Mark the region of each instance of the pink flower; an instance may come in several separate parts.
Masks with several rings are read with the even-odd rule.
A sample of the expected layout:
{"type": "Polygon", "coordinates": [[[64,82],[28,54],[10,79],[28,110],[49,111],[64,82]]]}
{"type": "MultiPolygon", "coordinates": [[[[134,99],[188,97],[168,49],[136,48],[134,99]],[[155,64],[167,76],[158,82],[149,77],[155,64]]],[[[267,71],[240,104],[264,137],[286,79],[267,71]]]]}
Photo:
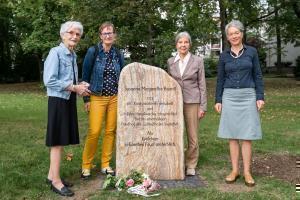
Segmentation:
{"type": "Polygon", "coordinates": [[[126,186],[128,187],[132,187],[134,184],[134,180],[132,179],[130,179],[126,181],[126,186]]]}
{"type": "Polygon", "coordinates": [[[159,190],[161,186],[156,182],[154,180],[151,185],[148,189],[148,192],[153,192],[159,190]]]}
{"type": "Polygon", "coordinates": [[[152,182],[152,180],[150,179],[145,179],[143,182],[143,187],[147,189],[147,188],[151,186],[152,182]]]}

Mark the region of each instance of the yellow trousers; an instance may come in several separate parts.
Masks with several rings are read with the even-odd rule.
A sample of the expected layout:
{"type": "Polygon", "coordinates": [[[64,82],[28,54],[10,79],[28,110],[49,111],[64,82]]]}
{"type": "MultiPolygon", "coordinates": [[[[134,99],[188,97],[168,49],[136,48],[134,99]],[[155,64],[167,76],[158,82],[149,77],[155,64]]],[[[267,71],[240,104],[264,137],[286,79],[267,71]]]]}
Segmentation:
{"type": "Polygon", "coordinates": [[[100,135],[103,122],[105,121],[105,130],[103,138],[102,148],[101,163],[101,168],[108,167],[112,156],[115,140],[116,131],[117,113],[117,95],[113,96],[97,96],[91,95],[90,103],[89,120],[89,127],[85,143],[82,159],[82,169],[91,169],[93,164],[93,160],[95,156],[98,144],[99,137],[100,135]]]}

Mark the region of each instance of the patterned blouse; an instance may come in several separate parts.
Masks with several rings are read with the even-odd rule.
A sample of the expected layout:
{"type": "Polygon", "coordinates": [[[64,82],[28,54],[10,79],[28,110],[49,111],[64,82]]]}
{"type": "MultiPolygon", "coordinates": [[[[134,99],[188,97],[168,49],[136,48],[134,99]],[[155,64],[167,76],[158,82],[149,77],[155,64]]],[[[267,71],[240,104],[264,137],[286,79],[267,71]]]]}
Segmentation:
{"type": "Polygon", "coordinates": [[[112,96],[117,94],[118,90],[118,85],[115,68],[114,67],[112,61],[112,52],[111,50],[107,52],[105,52],[106,60],[106,65],[105,63],[103,78],[104,76],[103,89],[102,95],[105,96],[112,96]]]}

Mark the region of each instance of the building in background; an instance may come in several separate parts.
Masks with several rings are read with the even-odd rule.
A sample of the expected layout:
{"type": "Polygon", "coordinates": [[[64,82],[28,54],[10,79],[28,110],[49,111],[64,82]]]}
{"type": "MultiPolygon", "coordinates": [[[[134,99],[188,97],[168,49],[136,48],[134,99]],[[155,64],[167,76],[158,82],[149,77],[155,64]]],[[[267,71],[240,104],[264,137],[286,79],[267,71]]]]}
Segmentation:
{"type": "MultiPolygon", "coordinates": [[[[299,55],[300,57],[300,46],[296,47],[295,44],[290,43],[284,44],[286,43],[282,42],[282,52],[281,57],[282,62],[285,67],[289,67],[296,66],[296,60],[299,55]]],[[[276,51],[276,42],[275,38],[271,38],[273,39],[269,39],[269,41],[266,41],[266,63],[267,67],[276,67],[277,54],[276,51]]]]}

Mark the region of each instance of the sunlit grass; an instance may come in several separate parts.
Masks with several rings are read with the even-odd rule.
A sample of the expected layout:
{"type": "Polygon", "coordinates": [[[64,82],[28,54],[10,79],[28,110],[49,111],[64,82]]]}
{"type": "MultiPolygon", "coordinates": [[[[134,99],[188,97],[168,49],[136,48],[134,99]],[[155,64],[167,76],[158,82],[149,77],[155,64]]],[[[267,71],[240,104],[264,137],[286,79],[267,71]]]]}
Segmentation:
{"type": "MultiPolygon", "coordinates": [[[[25,87],[21,85],[0,85],[0,154],[1,158],[0,165],[0,199],[57,199],[57,195],[52,193],[44,182],[47,173],[49,162],[49,152],[45,145],[45,135],[47,111],[47,98],[44,91],[38,88],[39,84],[30,84],[25,87]]],[[[248,191],[247,188],[240,191],[232,191],[224,192],[222,188],[224,183],[223,178],[230,170],[228,146],[227,141],[216,138],[219,120],[219,115],[213,112],[215,79],[207,79],[209,101],[208,112],[204,120],[200,124],[199,140],[200,144],[200,158],[198,166],[201,177],[209,184],[206,188],[192,189],[179,189],[161,190],[161,196],[155,199],[283,199],[296,199],[295,185],[272,177],[255,177],[257,183],[256,187],[248,191]]],[[[300,155],[300,88],[293,79],[269,78],[265,80],[266,106],[261,113],[263,133],[263,140],[254,142],[253,154],[262,154],[266,153],[275,154],[300,155]]],[[[79,182],[82,149],[87,127],[87,116],[83,111],[83,102],[78,98],[78,107],[81,145],[66,147],[65,152],[72,152],[74,156],[72,161],[63,161],[62,166],[62,176],[67,177],[75,182],[79,182]]],[[[138,199],[138,198],[123,192],[97,190],[89,199],[138,199]]],[[[242,178],[236,184],[243,185],[242,178]]]]}

